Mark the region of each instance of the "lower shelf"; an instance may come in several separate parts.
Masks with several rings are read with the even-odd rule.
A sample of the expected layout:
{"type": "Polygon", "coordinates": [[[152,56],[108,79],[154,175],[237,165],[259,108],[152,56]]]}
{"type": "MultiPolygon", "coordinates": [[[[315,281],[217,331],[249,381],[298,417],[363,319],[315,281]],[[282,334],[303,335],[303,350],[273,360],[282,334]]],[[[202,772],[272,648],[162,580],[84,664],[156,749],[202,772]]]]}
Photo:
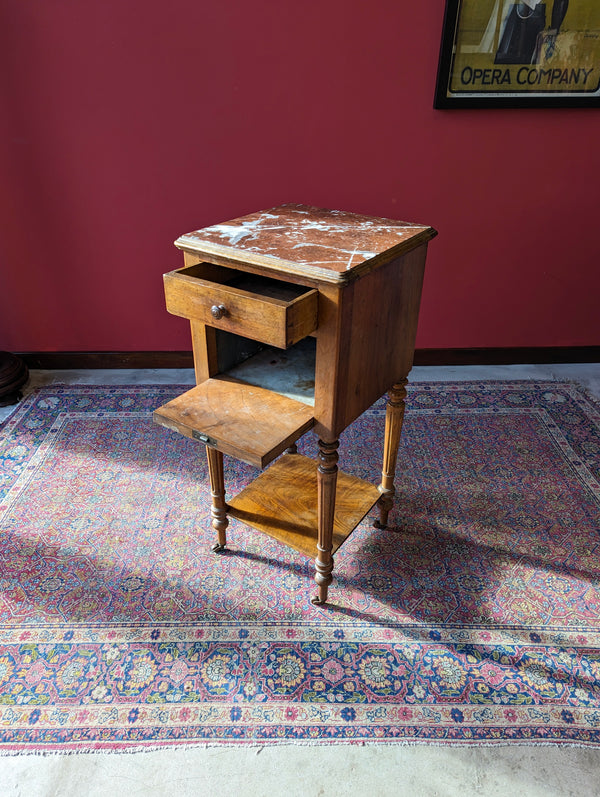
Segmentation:
{"type": "MultiPolygon", "coordinates": [[[[228,502],[229,514],[247,525],[257,529],[311,557],[317,557],[317,463],[311,459],[297,454],[285,454],[250,485],[228,502]]],[[[363,480],[338,471],[333,539],[333,551],[336,551],[381,496],[377,487],[363,480]]]]}

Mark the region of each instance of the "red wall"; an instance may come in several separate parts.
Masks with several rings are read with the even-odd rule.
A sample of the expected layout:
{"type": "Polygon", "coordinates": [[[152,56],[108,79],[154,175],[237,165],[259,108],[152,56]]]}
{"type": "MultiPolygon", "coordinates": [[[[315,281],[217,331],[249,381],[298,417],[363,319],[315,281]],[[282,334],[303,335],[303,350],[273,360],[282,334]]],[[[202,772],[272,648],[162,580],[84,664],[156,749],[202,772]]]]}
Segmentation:
{"type": "Polygon", "coordinates": [[[4,108],[0,116],[0,349],[19,351],[188,349],[187,322],[166,315],[160,274],[181,263],[172,241],[181,233],[289,200],[432,224],[440,233],[430,246],[417,346],[430,347],[599,345],[600,339],[597,184],[600,162],[600,115],[597,109],[438,111],[432,105],[445,1],[337,0],[202,2],[198,0],[105,0],[97,3],[68,0],[5,2],[0,11],[0,69],[4,108]]]}

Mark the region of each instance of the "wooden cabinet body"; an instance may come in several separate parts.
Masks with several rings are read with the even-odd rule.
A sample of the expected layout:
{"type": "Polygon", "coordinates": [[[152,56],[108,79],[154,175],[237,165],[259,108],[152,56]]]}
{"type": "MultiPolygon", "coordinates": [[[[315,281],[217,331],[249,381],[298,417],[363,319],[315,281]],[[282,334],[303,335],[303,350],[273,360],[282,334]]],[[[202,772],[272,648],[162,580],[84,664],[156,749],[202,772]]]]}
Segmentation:
{"type": "Polygon", "coordinates": [[[378,500],[381,505],[381,524],[385,525],[393,496],[393,479],[403,411],[404,385],[412,364],[427,243],[435,234],[433,228],[296,205],[285,205],[182,236],[175,244],[184,251],[185,267],[165,275],[167,310],[190,320],[197,387],[155,411],[155,421],[207,445],[213,501],[213,524],[219,536],[216,550],[224,548],[228,513],[316,558],[317,603],[325,603],[333,565],[332,554],[378,500]],[[337,471],[337,441],[341,432],[387,391],[391,391],[388,406],[382,482],[378,487],[337,471]],[[285,454],[238,496],[225,503],[222,454],[229,454],[263,468],[287,449],[285,454]],[[319,438],[319,465],[295,453],[294,442],[312,426],[319,438]]]}

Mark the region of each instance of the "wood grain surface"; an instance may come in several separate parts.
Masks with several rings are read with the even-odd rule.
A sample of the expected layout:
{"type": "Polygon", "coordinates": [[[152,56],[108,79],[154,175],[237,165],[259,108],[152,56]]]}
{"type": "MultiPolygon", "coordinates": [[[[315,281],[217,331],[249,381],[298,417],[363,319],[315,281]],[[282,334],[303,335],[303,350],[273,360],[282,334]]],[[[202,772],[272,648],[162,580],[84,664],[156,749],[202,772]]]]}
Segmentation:
{"type": "Polygon", "coordinates": [[[158,424],[205,443],[225,453],[262,468],[268,464],[313,425],[313,412],[312,407],[268,390],[222,376],[206,380],[196,387],[165,404],[154,412],[153,419],[158,424]],[[203,440],[199,435],[207,435],[208,441],[203,440]]]}
{"type": "MultiPolygon", "coordinates": [[[[285,454],[274,463],[249,486],[228,502],[230,515],[311,557],[317,557],[317,529],[318,521],[317,498],[317,463],[311,459],[297,454],[285,454]]],[[[380,495],[376,486],[338,470],[333,533],[333,553],[339,547],[378,500],[380,495]]]]}

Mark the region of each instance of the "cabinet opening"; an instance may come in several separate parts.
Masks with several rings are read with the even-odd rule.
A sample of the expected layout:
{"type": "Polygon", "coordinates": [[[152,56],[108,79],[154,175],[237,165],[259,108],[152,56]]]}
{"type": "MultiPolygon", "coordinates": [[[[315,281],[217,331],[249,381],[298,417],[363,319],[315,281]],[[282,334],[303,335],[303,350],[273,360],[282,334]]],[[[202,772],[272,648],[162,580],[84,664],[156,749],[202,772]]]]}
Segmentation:
{"type": "Polygon", "coordinates": [[[316,339],[307,337],[285,350],[263,344],[217,329],[217,359],[220,373],[246,383],[272,391],[314,407],[315,366],[316,360],[316,339]]]}

